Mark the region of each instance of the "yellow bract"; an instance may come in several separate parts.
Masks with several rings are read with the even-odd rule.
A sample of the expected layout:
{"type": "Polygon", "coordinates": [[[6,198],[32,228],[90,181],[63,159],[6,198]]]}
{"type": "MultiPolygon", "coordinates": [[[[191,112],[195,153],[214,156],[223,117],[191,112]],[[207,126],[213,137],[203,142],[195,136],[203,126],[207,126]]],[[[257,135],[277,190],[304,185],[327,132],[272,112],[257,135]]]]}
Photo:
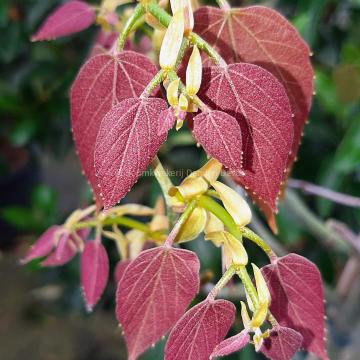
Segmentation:
{"type": "Polygon", "coordinates": [[[175,66],[177,58],[181,45],[184,32],[184,16],[183,11],[179,11],[174,14],[171,20],[169,25],[165,33],[160,51],[159,62],[162,69],[167,70],[172,70],[175,66]]]}
{"type": "Polygon", "coordinates": [[[204,229],[204,233],[206,234],[214,232],[222,231],[224,230],[224,226],[223,222],[218,219],[215,215],[210,212],[208,212],[207,221],[204,229]]]}
{"type": "Polygon", "coordinates": [[[169,103],[172,107],[176,107],[178,104],[179,86],[180,79],[178,78],[172,81],[171,81],[167,88],[167,99],[169,103]]]}
{"type": "Polygon", "coordinates": [[[254,264],[252,264],[255,280],[258,296],[260,305],[261,304],[265,303],[269,304],[271,300],[270,292],[269,291],[265,280],[259,268],[254,264]]]}
{"type": "Polygon", "coordinates": [[[249,315],[247,309],[246,305],[242,300],[241,303],[241,315],[244,327],[244,328],[249,329],[251,328],[251,323],[249,315]]]}
{"type": "Polygon", "coordinates": [[[191,97],[197,94],[198,90],[199,91],[202,79],[202,62],[200,53],[196,45],[195,47],[194,45],[192,53],[190,57],[186,71],[186,91],[187,95],[191,97]]]}
{"type": "Polygon", "coordinates": [[[179,107],[181,111],[187,111],[188,105],[188,101],[185,95],[181,94],[179,98],[179,107]]]}
{"type": "Polygon", "coordinates": [[[190,216],[187,220],[182,226],[176,238],[175,242],[180,243],[190,241],[198,237],[200,233],[204,230],[207,218],[207,214],[205,210],[201,208],[195,208],[190,216]]]}
{"type": "Polygon", "coordinates": [[[245,266],[248,262],[248,256],[246,251],[244,247],[241,242],[228,232],[224,231],[217,231],[206,234],[205,239],[210,240],[217,246],[223,245],[224,255],[225,267],[228,268],[233,264],[241,265],[245,266]]]}
{"type": "Polygon", "coordinates": [[[236,224],[242,227],[250,223],[252,215],[250,208],[244,199],[234,190],[221,182],[215,181],[212,185],[220,197],[226,210],[229,212],[236,224]]]}

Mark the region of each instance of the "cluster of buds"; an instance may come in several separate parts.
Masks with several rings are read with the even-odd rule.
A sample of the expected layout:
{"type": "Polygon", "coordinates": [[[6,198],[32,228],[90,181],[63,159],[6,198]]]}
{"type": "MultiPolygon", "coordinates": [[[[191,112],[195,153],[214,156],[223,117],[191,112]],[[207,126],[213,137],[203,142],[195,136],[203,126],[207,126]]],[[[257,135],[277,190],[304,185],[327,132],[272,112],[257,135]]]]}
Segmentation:
{"type": "Polygon", "coordinates": [[[252,264],[256,287],[257,293],[257,301],[255,304],[250,297],[246,291],[247,303],[252,313],[252,317],[249,316],[245,302],[241,302],[241,314],[244,326],[246,332],[250,333],[250,332],[254,333],[253,341],[256,351],[259,351],[262,345],[264,340],[269,336],[269,330],[265,330],[265,332],[262,332],[261,327],[265,322],[268,316],[269,308],[271,300],[270,293],[265,280],[259,268],[254,264],[252,264]]]}

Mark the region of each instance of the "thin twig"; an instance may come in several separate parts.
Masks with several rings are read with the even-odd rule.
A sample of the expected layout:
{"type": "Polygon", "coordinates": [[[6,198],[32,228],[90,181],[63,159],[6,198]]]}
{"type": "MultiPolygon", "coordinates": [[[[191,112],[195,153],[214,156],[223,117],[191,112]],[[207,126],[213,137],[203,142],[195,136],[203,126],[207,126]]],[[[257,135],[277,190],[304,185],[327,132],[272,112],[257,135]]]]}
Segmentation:
{"type": "Polygon", "coordinates": [[[295,179],[289,179],[288,184],[289,188],[300,189],[306,194],[314,195],[319,196],[340,204],[352,207],[360,208],[360,198],[338,192],[332,190],[327,188],[310,183],[306,181],[295,179]]]}

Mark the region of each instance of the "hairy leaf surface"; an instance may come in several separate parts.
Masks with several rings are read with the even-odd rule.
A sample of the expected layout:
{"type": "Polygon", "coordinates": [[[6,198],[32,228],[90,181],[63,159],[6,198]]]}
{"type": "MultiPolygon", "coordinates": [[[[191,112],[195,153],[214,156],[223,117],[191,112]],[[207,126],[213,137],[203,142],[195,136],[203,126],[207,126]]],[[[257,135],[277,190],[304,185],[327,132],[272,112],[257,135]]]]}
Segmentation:
{"type": "Polygon", "coordinates": [[[208,360],[214,349],[225,337],[234,320],[235,308],[231,302],[224,300],[217,300],[213,301],[205,300],[189,310],[178,322],[171,332],[168,339],[165,349],[164,360],[208,360]]]}
{"type": "Polygon", "coordinates": [[[167,333],[170,329],[182,315],[199,289],[199,261],[195,254],[186,250],[163,247],[158,247],[143,252],[129,264],[118,286],[116,298],[116,316],[124,331],[130,360],[134,360],[149,347],[167,333]]]}
{"type": "Polygon", "coordinates": [[[279,326],[272,329],[270,333],[270,337],[264,340],[263,344],[259,350],[267,357],[272,360],[292,360],[296,352],[300,349],[303,339],[302,335],[298,332],[290,328],[279,326]]]}
{"type": "Polygon", "coordinates": [[[126,269],[130,262],[130,260],[120,260],[122,261],[118,261],[118,262],[116,265],[114,272],[114,277],[116,284],[120,281],[122,277],[125,272],[126,269]]]}
{"type": "Polygon", "coordinates": [[[100,201],[98,182],[94,170],[94,152],[96,139],[99,129],[102,120],[112,107],[116,106],[120,102],[125,99],[139,96],[142,92],[147,84],[156,73],[156,69],[149,59],[144,56],[131,51],[124,51],[117,55],[104,54],[91,57],[82,67],[71,89],[71,115],[73,134],[76,147],[81,162],[82,168],[90,183],[97,200],[100,201]]]}
{"type": "Polygon", "coordinates": [[[326,352],[324,338],[325,334],[324,323],[324,301],[323,290],[320,272],[314,264],[305,258],[295,254],[290,254],[279,259],[274,263],[261,269],[270,290],[272,300],[270,310],[280,325],[293,329],[300,333],[303,337],[302,347],[318,356],[324,360],[329,359],[326,352]]]}
{"type": "Polygon", "coordinates": [[[95,241],[88,241],[86,243],[80,259],[80,263],[81,283],[87,310],[91,311],[98,301],[104,290],[108,281],[109,273],[109,262],[106,250],[102,244],[95,241]]]}
{"type": "Polygon", "coordinates": [[[166,135],[170,129],[174,126],[176,121],[176,117],[174,113],[174,109],[170,107],[169,108],[165,110],[159,115],[158,120],[159,123],[158,128],[158,135],[161,136],[166,135]]]}
{"type": "Polygon", "coordinates": [[[70,1],[58,7],[44,22],[40,27],[36,34],[32,37],[32,41],[51,40],[55,39],[59,37],[69,35],[83,30],[89,27],[95,21],[96,15],[95,8],[82,1],[70,1]]]}
{"type": "Polygon", "coordinates": [[[310,109],[313,92],[313,71],[309,57],[310,50],[297,31],[288,21],[277,12],[269,8],[260,6],[253,6],[244,8],[220,9],[212,7],[203,7],[195,12],[195,31],[216,48],[227,63],[243,62],[256,64],[263,67],[272,73],[284,86],[288,95],[294,115],[294,137],[292,147],[292,152],[288,160],[288,166],[290,167],[296,155],[304,125],[310,109]]]}
{"type": "Polygon", "coordinates": [[[158,115],[168,107],[164,100],[157,98],[147,98],[143,99],[135,98],[124,100],[107,113],[101,124],[97,138],[94,156],[95,160],[95,169],[101,191],[101,195],[105,209],[108,209],[126,195],[141,174],[147,167],[155,156],[165,138],[166,134],[162,136],[157,136],[158,128],[158,115]]]}
{"type": "Polygon", "coordinates": [[[248,64],[232,64],[224,68],[220,67],[204,68],[203,81],[204,85],[199,95],[202,100],[212,108],[226,112],[237,119],[241,129],[243,157],[243,169],[246,175],[237,178],[249,193],[251,197],[257,200],[262,209],[267,208],[273,213],[276,209],[276,202],[292,143],[293,125],[290,106],[286,93],[283,87],[273,75],[259,66],[248,64]]]}
{"type": "Polygon", "coordinates": [[[234,171],[241,175],[242,163],[242,137],[240,125],[234,117],[224,112],[215,110],[201,113],[193,118],[194,124],[193,133],[195,138],[204,148],[207,153],[216,159],[229,169],[234,171]]]}
{"type": "Polygon", "coordinates": [[[220,344],[218,344],[212,353],[210,357],[210,359],[215,359],[213,358],[225,356],[231,354],[240,350],[247,345],[250,341],[250,337],[247,329],[242,330],[240,333],[222,341],[220,344]]]}

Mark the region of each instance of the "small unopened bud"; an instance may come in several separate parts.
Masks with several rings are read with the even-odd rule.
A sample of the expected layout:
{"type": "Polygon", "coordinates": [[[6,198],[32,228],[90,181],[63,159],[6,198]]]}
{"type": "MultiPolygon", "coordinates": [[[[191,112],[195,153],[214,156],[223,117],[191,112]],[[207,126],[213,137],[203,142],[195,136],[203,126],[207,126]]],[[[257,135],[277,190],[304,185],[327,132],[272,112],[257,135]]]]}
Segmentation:
{"type": "Polygon", "coordinates": [[[176,123],[175,129],[177,130],[175,131],[179,131],[182,127],[184,123],[184,120],[182,119],[178,119],[176,123]]]}
{"type": "Polygon", "coordinates": [[[160,51],[162,45],[163,39],[165,35],[165,30],[159,30],[155,29],[153,33],[152,40],[152,45],[155,53],[158,54],[160,51]]]}
{"type": "Polygon", "coordinates": [[[227,211],[229,212],[236,224],[242,227],[248,224],[251,220],[252,215],[250,208],[244,199],[234,190],[221,182],[216,181],[212,183],[212,185],[219,195],[224,206],[227,211]]]}
{"type": "Polygon", "coordinates": [[[141,252],[146,241],[146,235],[145,233],[141,231],[136,229],[131,229],[133,230],[128,231],[125,235],[128,240],[129,246],[129,255],[131,260],[135,259],[139,254],[141,252]]]}
{"type": "Polygon", "coordinates": [[[271,300],[271,296],[269,291],[265,280],[259,268],[254,264],[252,264],[254,276],[255,278],[256,287],[260,304],[264,304],[265,303],[269,304],[271,300]]]}
{"type": "Polygon", "coordinates": [[[242,301],[241,302],[241,315],[243,323],[245,329],[249,329],[251,327],[249,314],[248,313],[246,304],[242,301]]]}
{"type": "Polygon", "coordinates": [[[179,83],[180,79],[178,78],[172,81],[171,81],[167,88],[167,99],[169,103],[172,107],[176,107],[178,104],[178,95],[179,83]]]}
{"type": "Polygon", "coordinates": [[[159,61],[161,68],[167,70],[171,70],[174,68],[181,45],[183,37],[184,31],[184,16],[183,11],[179,11],[174,14],[166,31],[162,44],[160,51],[159,61]]]}
{"type": "Polygon", "coordinates": [[[194,19],[192,5],[192,1],[190,0],[172,0],[170,1],[171,5],[171,9],[173,14],[174,14],[179,11],[182,10],[184,14],[185,33],[187,34],[193,30],[194,24],[194,19]]]}
{"type": "Polygon", "coordinates": [[[190,241],[198,237],[203,230],[205,226],[207,218],[207,214],[205,209],[200,208],[195,208],[190,216],[187,220],[182,226],[176,238],[175,242],[180,243],[190,241]]]}
{"type": "Polygon", "coordinates": [[[187,111],[188,105],[188,101],[186,96],[182,94],[181,94],[179,98],[179,107],[181,111],[187,111]]]}
{"type": "Polygon", "coordinates": [[[200,53],[196,45],[195,47],[194,45],[192,53],[190,57],[186,71],[186,91],[187,95],[191,97],[197,94],[198,90],[199,91],[202,79],[202,62],[200,53]]]}

